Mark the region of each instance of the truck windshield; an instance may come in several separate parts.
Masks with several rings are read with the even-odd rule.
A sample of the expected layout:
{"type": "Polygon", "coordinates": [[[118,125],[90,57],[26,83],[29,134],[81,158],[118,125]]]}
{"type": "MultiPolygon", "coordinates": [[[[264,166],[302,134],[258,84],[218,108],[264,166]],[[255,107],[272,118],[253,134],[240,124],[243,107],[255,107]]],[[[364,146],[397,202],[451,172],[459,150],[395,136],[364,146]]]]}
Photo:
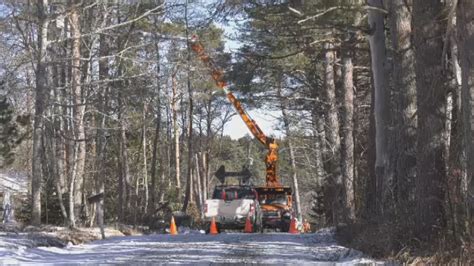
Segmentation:
{"type": "Polygon", "coordinates": [[[221,199],[222,195],[222,193],[223,189],[221,188],[217,188],[217,186],[214,190],[213,194],[212,199],[221,199]]]}
{"type": "Polygon", "coordinates": [[[237,200],[235,199],[255,199],[256,197],[256,193],[250,188],[243,187],[243,188],[236,187],[233,187],[229,188],[215,188],[212,199],[237,200]]]}
{"type": "Polygon", "coordinates": [[[269,194],[261,197],[260,198],[260,204],[275,204],[286,205],[288,204],[287,200],[287,196],[283,194],[276,195],[274,194],[269,194]]]}

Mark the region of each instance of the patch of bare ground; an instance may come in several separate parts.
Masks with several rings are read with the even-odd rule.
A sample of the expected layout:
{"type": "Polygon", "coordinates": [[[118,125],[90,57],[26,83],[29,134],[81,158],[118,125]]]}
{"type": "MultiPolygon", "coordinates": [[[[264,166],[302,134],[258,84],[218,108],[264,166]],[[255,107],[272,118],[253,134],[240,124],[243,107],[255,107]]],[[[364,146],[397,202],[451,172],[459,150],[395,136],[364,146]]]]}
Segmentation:
{"type": "MultiPolygon", "coordinates": [[[[95,240],[101,239],[100,228],[73,228],[53,226],[49,226],[33,227],[29,226],[23,229],[25,232],[29,232],[35,234],[39,234],[47,236],[54,237],[63,242],[67,244],[69,242],[75,245],[89,242],[95,240]]],[[[117,236],[124,236],[124,234],[118,230],[113,228],[106,228],[105,233],[106,237],[117,236]]]]}
{"type": "Polygon", "coordinates": [[[424,243],[414,238],[408,240],[406,236],[409,232],[400,228],[394,224],[388,223],[381,224],[373,223],[355,223],[338,226],[336,230],[336,238],[339,243],[345,246],[358,250],[375,258],[387,261],[391,261],[401,263],[405,265],[474,265],[474,243],[465,243],[459,246],[445,239],[440,239],[432,243],[424,243]]]}
{"type": "MultiPolygon", "coordinates": [[[[45,225],[39,226],[22,226],[19,224],[10,224],[8,225],[0,224],[0,231],[11,236],[20,235],[27,238],[34,239],[38,246],[54,246],[61,247],[67,245],[67,243],[71,243],[75,245],[85,243],[96,240],[102,239],[100,229],[96,228],[87,227],[72,228],[60,226],[45,225]]],[[[119,236],[142,235],[144,231],[143,229],[125,225],[115,225],[117,226],[104,228],[106,238],[109,237],[119,236]]]]}

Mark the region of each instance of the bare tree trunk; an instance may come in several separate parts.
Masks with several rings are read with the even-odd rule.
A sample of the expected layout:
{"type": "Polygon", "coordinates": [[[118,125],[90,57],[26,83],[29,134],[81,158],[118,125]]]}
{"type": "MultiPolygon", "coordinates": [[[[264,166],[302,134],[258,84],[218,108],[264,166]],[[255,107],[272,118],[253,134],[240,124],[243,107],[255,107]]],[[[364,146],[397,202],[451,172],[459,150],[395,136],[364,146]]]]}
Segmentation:
{"type": "Polygon", "coordinates": [[[323,132],[320,132],[320,129],[324,130],[324,123],[323,118],[321,118],[319,113],[314,110],[312,112],[312,127],[314,142],[314,158],[316,178],[316,184],[318,188],[324,183],[325,175],[324,167],[323,152],[322,153],[323,147],[323,132]]]}
{"type": "MultiPolygon", "coordinates": [[[[96,164],[95,191],[96,195],[102,194],[101,198],[96,204],[96,220],[101,232],[102,239],[105,239],[104,224],[104,208],[105,186],[104,177],[105,173],[104,170],[104,166],[106,162],[106,144],[107,140],[105,130],[106,116],[103,114],[106,113],[106,104],[108,97],[108,89],[102,88],[104,91],[99,93],[99,116],[97,130],[97,145],[98,147],[96,151],[97,152],[96,157],[97,159],[96,164]]],[[[100,78],[104,79],[107,75],[108,68],[106,60],[100,60],[99,65],[100,78]]],[[[101,48],[100,54],[103,55],[106,51],[103,50],[106,46],[102,43],[105,42],[105,38],[101,37],[101,48]]]]}
{"type": "Polygon", "coordinates": [[[444,127],[444,119],[446,104],[446,91],[447,79],[443,72],[442,60],[443,42],[441,38],[435,38],[431,36],[442,36],[445,30],[438,18],[442,13],[444,6],[442,1],[414,1],[413,10],[413,23],[415,35],[416,76],[418,116],[417,155],[416,189],[415,198],[417,203],[416,210],[416,235],[428,240],[436,237],[437,232],[446,225],[443,217],[444,187],[444,181],[446,177],[444,158],[444,142],[442,138],[444,127]]]}
{"type": "Polygon", "coordinates": [[[174,140],[175,164],[175,174],[176,190],[178,201],[180,201],[181,197],[181,193],[180,170],[181,172],[180,165],[180,147],[178,117],[178,95],[176,79],[176,72],[174,72],[172,76],[172,101],[171,101],[173,129],[174,140]]]}
{"type": "Polygon", "coordinates": [[[37,40],[36,75],[36,88],[35,111],[33,130],[33,147],[32,170],[32,214],[31,223],[34,225],[41,225],[41,202],[42,180],[42,167],[41,163],[42,145],[43,126],[44,126],[43,116],[48,94],[47,87],[46,55],[47,49],[47,37],[48,21],[46,15],[48,8],[48,0],[37,0],[37,11],[38,23],[37,40]]]}
{"type": "MultiPolygon", "coordinates": [[[[156,108],[158,108],[156,120],[155,133],[153,139],[151,172],[151,208],[155,208],[157,201],[156,194],[157,182],[157,163],[159,164],[158,168],[162,169],[160,168],[163,161],[161,158],[159,163],[157,162],[158,158],[158,142],[160,137],[161,119],[160,100],[156,100],[156,108]]],[[[158,174],[159,176],[162,170],[158,170],[158,174]]],[[[160,182],[162,187],[163,183],[160,182]]],[[[158,99],[161,96],[157,96],[158,99]]],[[[159,94],[159,89],[158,92],[159,94]]]]}
{"type": "Polygon", "coordinates": [[[317,73],[318,61],[312,59],[311,65],[305,71],[308,77],[308,81],[311,86],[311,97],[316,101],[314,105],[311,110],[311,118],[312,128],[314,143],[314,156],[313,160],[315,165],[315,176],[316,188],[319,190],[324,183],[326,183],[326,177],[324,167],[324,158],[323,160],[325,142],[324,129],[324,110],[319,103],[322,99],[320,90],[319,80],[320,78],[317,73]]]}
{"type": "Polygon", "coordinates": [[[202,170],[203,197],[205,201],[208,197],[209,186],[210,166],[210,156],[211,152],[212,130],[212,121],[213,123],[212,114],[212,104],[214,98],[210,97],[207,103],[206,107],[207,111],[206,118],[206,134],[205,151],[202,155],[202,165],[203,171],[202,170]]]}
{"type": "MultiPolygon", "coordinates": [[[[58,198],[58,202],[64,222],[64,223],[68,223],[68,216],[63,197],[66,177],[65,168],[65,159],[64,140],[62,134],[64,131],[63,107],[59,105],[54,105],[52,108],[53,117],[50,118],[52,125],[50,134],[52,134],[51,139],[51,148],[52,156],[51,154],[55,183],[55,187],[58,198]]],[[[55,63],[51,64],[52,76],[52,81],[54,88],[51,95],[57,103],[64,103],[63,93],[61,93],[59,88],[64,87],[63,76],[64,68],[66,68],[64,60],[63,60],[65,53],[61,48],[60,45],[55,45],[51,47],[55,63]]],[[[63,21],[54,20],[50,26],[51,32],[49,33],[52,37],[54,39],[61,37],[61,30],[57,24],[63,21]]]]}
{"type": "MultiPolygon", "coordinates": [[[[194,159],[193,152],[193,90],[192,90],[190,77],[191,73],[190,69],[191,59],[191,52],[189,42],[187,42],[187,86],[189,102],[189,106],[188,134],[188,146],[187,167],[188,165],[187,174],[187,178],[186,191],[182,211],[185,212],[187,208],[189,203],[194,201],[193,194],[192,176],[194,159]]],[[[186,0],[185,7],[185,24],[186,36],[188,39],[188,31],[189,27],[188,22],[188,0],[186,0]]]]}
{"type": "Polygon", "coordinates": [[[122,222],[125,222],[127,220],[125,216],[129,213],[124,210],[130,210],[131,196],[130,190],[131,186],[130,179],[129,160],[127,144],[127,139],[126,132],[127,128],[125,124],[124,114],[125,110],[121,110],[120,135],[120,145],[121,165],[120,163],[121,169],[122,185],[123,185],[121,193],[123,193],[124,201],[120,209],[123,218],[122,222]]]}
{"type": "Polygon", "coordinates": [[[278,95],[280,99],[281,105],[282,116],[285,128],[286,135],[286,139],[288,143],[288,146],[290,158],[292,173],[292,179],[296,209],[296,214],[298,221],[303,222],[302,216],[300,196],[297,174],[296,158],[295,158],[292,134],[290,127],[290,119],[286,108],[287,104],[282,96],[281,92],[281,88],[279,86],[278,91],[278,95]]]}
{"type": "Polygon", "coordinates": [[[144,99],[143,112],[142,117],[143,121],[142,138],[142,145],[143,167],[143,180],[145,193],[144,212],[146,215],[148,208],[149,196],[148,179],[147,158],[147,140],[146,136],[147,132],[146,121],[146,115],[148,111],[148,106],[146,102],[146,99],[144,99]]]}
{"type": "Polygon", "coordinates": [[[69,209],[69,226],[74,227],[76,226],[75,203],[75,197],[74,195],[76,190],[75,183],[76,185],[77,163],[77,156],[78,152],[77,147],[76,145],[73,149],[72,156],[73,157],[70,161],[71,165],[72,163],[71,170],[71,176],[69,182],[69,200],[68,198],[69,205],[68,203],[69,209]]]}
{"type": "MultiPolygon", "coordinates": [[[[351,57],[349,55],[345,54],[342,59],[342,84],[344,97],[344,101],[342,107],[342,124],[341,128],[342,132],[341,158],[342,166],[342,173],[345,191],[344,196],[346,213],[345,214],[346,219],[353,220],[355,219],[355,202],[354,179],[354,144],[353,133],[354,123],[353,119],[354,113],[354,96],[353,73],[353,66],[351,57]]],[[[347,53],[348,51],[343,52],[347,53]]]]}
{"type": "MultiPolygon", "coordinates": [[[[74,114],[75,136],[77,151],[75,165],[75,173],[73,173],[74,179],[74,189],[72,190],[74,201],[73,212],[75,213],[81,210],[83,195],[84,176],[86,152],[85,139],[84,116],[85,108],[82,97],[81,76],[80,62],[81,52],[80,53],[81,38],[79,14],[79,11],[77,6],[78,2],[74,1],[70,18],[71,34],[73,36],[72,45],[71,79],[71,84],[73,92],[74,106],[74,114]]],[[[70,224],[71,226],[75,226],[75,218],[70,224]]]]}
{"type": "Polygon", "coordinates": [[[416,160],[415,156],[417,120],[415,115],[417,101],[415,76],[414,53],[412,43],[412,26],[411,1],[397,0],[390,2],[390,21],[392,40],[392,44],[394,48],[393,73],[393,83],[395,94],[396,110],[394,113],[394,141],[390,144],[394,166],[396,174],[394,182],[395,198],[399,215],[405,216],[410,214],[407,213],[408,200],[413,192],[413,183],[416,173],[416,160]]]}
{"type": "MultiPolygon", "coordinates": [[[[55,182],[56,190],[58,197],[58,201],[65,223],[69,222],[68,221],[68,215],[64,203],[63,198],[65,177],[64,156],[65,153],[64,148],[64,143],[63,138],[60,133],[63,132],[63,120],[60,116],[62,115],[62,108],[56,106],[53,111],[56,117],[53,119],[54,123],[54,128],[52,129],[54,133],[53,146],[54,169],[55,177],[55,182]]],[[[58,88],[60,85],[59,69],[62,65],[54,67],[55,71],[54,70],[53,78],[54,86],[58,88]]],[[[59,103],[62,103],[61,93],[55,88],[54,93],[55,100],[59,103]]]]}
{"type": "MultiPolygon", "coordinates": [[[[368,17],[369,25],[372,33],[369,38],[372,72],[375,91],[375,152],[376,194],[376,207],[379,212],[383,210],[383,203],[389,183],[388,179],[389,175],[387,170],[388,158],[387,140],[388,136],[389,104],[388,97],[389,97],[387,75],[386,71],[387,60],[385,39],[384,20],[384,14],[376,10],[368,10],[368,17]]],[[[369,5],[379,8],[383,8],[383,0],[368,0],[369,5]]]]}
{"type": "Polygon", "coordinates": [[[335,225],[339,224],[341,212],[342,180],[340,165],[340,147],[339,124],[336,97],[335,75],[334,68],[335,57],[332,44],[326,44],[325,49],[325,93],[326,91],[325,99],[327,104],[326,115],[325,114],[327,130],[325,130],[328,143],[329,155],[329,173],[331,173],[330,181],[325,194],[327,205],[327,216],[332,216],[327,218],[335,225]]]}
{"type": "Polygon", "coordinates": [[[197,205],[200,211],[201,209],[202,211],[203,197],[201,181],[201,174],[200,170],[199,159],[200,157],[198,153],[196,153],[195,156],[195,180],[194,185],[195,183],[195,193],[197,201],[197,205]]]}
{"type": "Polygon", "coordinates": [[[466,195],[466,214],[467,212],[466,233],[467,236],[472,236],[472,232],[474,217],[474,163],[474,130],[474,56],[474,2],[467,0],[458,0],[458,19],[459,37],[460,41],[459,45],[462,73],[461,105],[463,133],[463,144],[466,163],[465,185],[466,195]]]}
{"type": "Polygon", "coordinates": [[[201,168],[202,190],[203,196],[202,194],[203,202],[208,198],[208,182],[209,164],[207,159],[208,155],[208,152],[206,151],[202,153],[200,157],[202,166],[201,168]]]}
{"type": "MultiPolygon", "coordinates": [[[[96,157],[97,158],[96,165],[95,188],[95,192],[97,195],[102,194],[102,198],[96,203],[96,220],[101,232],[102,239],[105,239],[104,224],[104,200],[106,191],[105,190],[105,176],[104,167],[106,163],[106,147],[107,143],[106,128],[107,115],[108,111],[107,105],[109,98],[109,88],[107,83],[99,87],[98,100],[98,108],[99,114],[96,121],[98,125],[97,130],[96,142],[98,147],[96,157]]],[[[108,39],[105,35],[101,35],[99,41],[99,80],[105,80],[109,78],[109,61],[107,57],[109,49],[108,39]]]]}
{"type": "MultiPolygon", "coordinates": [[[[160,55],[158,35],[154,35],[154,39],[156,58],[156,92],[155,103],[156,113],[155,132],[153,140],[152,154],[151,177],[151,206],[153,209],[157,207],[156,206],[157,201],[156,196],[157,172],[156,174],[158,155],[158,142],[160,138],[161,124],[161,99],[160,72],[160,55]]],[[[158,175],[160,175],[163,160],[162,160],[160,155],[160,159],[158,175]]],[[[161,186],[163,186],[163,182],[161,182],[161,186]]],[[[157,23],[155,20],[155,24],[157,23]]]]}
{"type": "Polygon", "coordinates": [[[363,217],[368,220],[375,215],[377,211],[376,202],[376,189],[377,191],[376,183],[377,183],[375,167],[376,155],[376,150],[375,115],[375,88],[373,85],[373,77],[372,79],[370,109],[369,121],[368,136],[368,143],[367,154],[366,158],[368,167],[368,176],[363,184],[365,189],[364,189],[362,201],[365,208],[362,213],[363,217]]]}
{"type": "MultiPolygon", "coordinates": [[[[166,190],[170,190],[172,186],[172,178],[173,174],[172,169],[173,169],[172,164],[173,160],[172,157],[172,153],[174,141],[172,133],[174,129],[173,116],[173,112],[171,106],[166,106],[166,122],[167,120],[166,127],[166,143],[169,145],[166,145],[167,174],[168,177],[166,181],[166,190]]],[[[164,201],[165,191],[163,188],[160,197],[160,201],[164,201]]],[[[162,171],[162,176],[161,181],[165,184],[165,171],[162,171]]],[[[172,105],[173,98],[168,96],[170,104],[172,105]]]]}
{"type": "Polygon", "coordinates": [[[193,110],[192,95],[192,91],[190,87],[190,81],[188,76],[188,87],[189,101],[189,105],[188,116],[189,114],[188,123],[188,129],[187,127],[188,133],[187,135],[188,139],[188,145],[187,168],[188,166],[187,173],[187,178],[185,196],[182,211],[185,213],[189,204],[194,202],[193,183],[193,179],[192,175],[194,166],[193,165],[194,160],[193,159],[193,110]]]}
{"type": "MultiPolygon", "coordinates": [[[[322,201],[324,201],[324,189],[328,183],[328,177],[325,172],[324,165],[324,158],[326,142],[324,133],[325,129],[324,107],[319,103],[322,99],[321,94],[322,94],[319,83],[320,78],[317,73],[318,61],[312,60],[311,64],[305,71],[308,78],[308,81],[311,86],[311,96],[315,101],[315,103],[311,109],[311,117],[313,137],[313,159],[315,171],[313,172],[315,180],[315,185],[313,188],[313,196],[316,204],[322,206],[322,201]]],[[[325,220],[326,216],[318,214],[320,224],[328,224],[325,220]]]]}

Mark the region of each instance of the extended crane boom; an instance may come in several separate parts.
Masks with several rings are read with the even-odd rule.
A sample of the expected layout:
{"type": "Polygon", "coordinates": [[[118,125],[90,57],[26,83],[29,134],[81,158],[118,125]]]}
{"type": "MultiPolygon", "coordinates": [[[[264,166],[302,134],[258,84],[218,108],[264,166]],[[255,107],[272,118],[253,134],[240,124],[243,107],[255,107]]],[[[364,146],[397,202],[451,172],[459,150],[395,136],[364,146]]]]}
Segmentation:
{"type": "Polygon", "coordinates": [[[209,69],[217,87],[224,91],[228,99],[233,105],[246,125],[258,141],[267,147],[268,152],[265,158],[266,170],[266,183],[267,187],[280,187],[282,186],[278,180],[276,172],[278,156],[278,146],[275,139],[267,136],[264,133],[258,125],[243,108],[241,104],[233,94],[232,92],[228,90],[226,81],[224,79],[223,71],[220,70],[206,52],[202,44],[195,35],[189,40],[191,49],[196,53],[198,57],[209,69]]]}

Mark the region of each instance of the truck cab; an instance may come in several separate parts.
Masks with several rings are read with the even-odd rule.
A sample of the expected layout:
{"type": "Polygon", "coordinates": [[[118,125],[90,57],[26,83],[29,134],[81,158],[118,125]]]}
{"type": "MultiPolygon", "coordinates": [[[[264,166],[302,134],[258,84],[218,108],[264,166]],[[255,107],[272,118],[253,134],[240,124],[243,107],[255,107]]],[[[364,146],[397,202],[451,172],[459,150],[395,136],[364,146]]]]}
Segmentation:
{"type": "Polygon", "coordinates": [[[288,232],[290,226],[292,214],[292,192],[291,187],[259,187],[255,188],[258,194],[258,199],[262,213],[262,228],[269,228],[281,231],[282,232],[288,232]]]}
{"type": "Polygon", "coordinates": [[[261,212],[256,190],[252,187],[248,185],[218,185],[215,188],[211,199],[206,200],[204,207],[204,215],[206,222],[210,222],[214,216],[219,229],[244,229],[247,217],[249,217],[254,226],[254,230],[257,231],[261,229],[261,212]]]}

